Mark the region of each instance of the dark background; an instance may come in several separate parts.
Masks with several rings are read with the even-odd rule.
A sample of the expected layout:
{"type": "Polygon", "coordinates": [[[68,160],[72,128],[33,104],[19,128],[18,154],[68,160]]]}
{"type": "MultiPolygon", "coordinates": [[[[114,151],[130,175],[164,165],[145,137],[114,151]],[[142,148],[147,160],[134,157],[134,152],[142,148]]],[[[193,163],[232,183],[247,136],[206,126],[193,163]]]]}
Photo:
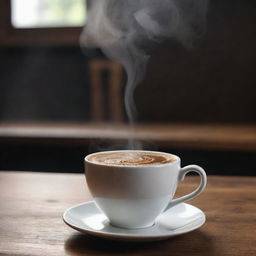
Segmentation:
{"type": "MultiPolygon", "coordinates": [[[[256,85],[256,2],[252,0],[216,0],[210,2],[206,33],[192,50],[187,50],[175,41],[167,41],[155,51],[149,63],[145,79],[137,88],[135,92],[135,99],[138,111],[137,122],[160,122],[256,124],[256,85]]],[[[78,45],[63,46],[59,45],[22,45],[10,46],[6,45],[0,47],[0,121],[90,121],[90,93],[88,64],[93,57],[85,56],[78,45]]],[[[0,169],[13,169],[43,171],[82,171],[83,165],[81,158],[90,151],[89,147],[54,145],[56,146],[20,144],[0,142],[0,169]]],[[[255,152],[195,150],[187,149],[180,150],[169,148],[158,149],[178,153],[184,160],[184,164],[193,162],[203,165],[210,173],[254,175],[255,152]]]]}

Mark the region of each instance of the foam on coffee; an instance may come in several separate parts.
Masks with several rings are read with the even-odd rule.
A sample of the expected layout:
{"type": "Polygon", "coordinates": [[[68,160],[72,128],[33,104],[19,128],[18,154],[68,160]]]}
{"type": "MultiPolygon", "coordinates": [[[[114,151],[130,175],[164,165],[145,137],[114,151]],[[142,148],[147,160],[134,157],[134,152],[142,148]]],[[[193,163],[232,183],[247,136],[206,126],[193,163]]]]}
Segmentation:
{"type": "Polygon", "coordinates": [[[160,153],[156,152],[138,151],[111,151],[109,152],[100,153],[94,154],[92,155],[87,158],[88,160],[94,163],[106,165],[132,166],[151,165],[155,165],[164,164],[168,163],[173,162],[176,160],[175,156],[160,153]]]}

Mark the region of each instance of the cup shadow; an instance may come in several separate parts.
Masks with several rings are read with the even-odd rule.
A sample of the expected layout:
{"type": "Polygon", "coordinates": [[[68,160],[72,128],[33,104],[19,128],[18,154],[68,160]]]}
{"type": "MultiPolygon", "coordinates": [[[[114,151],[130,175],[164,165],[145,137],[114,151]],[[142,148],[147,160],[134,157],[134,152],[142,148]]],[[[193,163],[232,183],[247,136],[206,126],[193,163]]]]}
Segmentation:
{"type": "Polygon", "coordinates": [[[103,239],[79,233],[75,233],[68,238],[65,242],[65,250],[66,254],[71,256],[90,255],[104,255],[114,253],[112,254],[119,255],[127,254],[132,255],[146,255],[149,253],[152,255],[158,255],[165,254],[163,255],[175,254],[175,256],[179,256],[190,255],[193,251],[193,255],[205,255],[210,256],[217,255],[214,249],[214,243],[213,239],[206,234],[207,233],[197,230],[190,233],[184,235],[171,238],[166,240],[149,242],[127,242],[103,239]]]}

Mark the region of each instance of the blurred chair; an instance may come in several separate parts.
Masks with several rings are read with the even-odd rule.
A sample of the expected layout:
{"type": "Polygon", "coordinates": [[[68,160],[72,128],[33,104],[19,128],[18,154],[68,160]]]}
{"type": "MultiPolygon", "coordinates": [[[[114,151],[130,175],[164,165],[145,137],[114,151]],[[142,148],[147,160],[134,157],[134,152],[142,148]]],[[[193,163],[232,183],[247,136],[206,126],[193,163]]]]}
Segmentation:
{"type": "Polygon", "coordinates": [[[91,95],[90,99],[91,115],[91,119],[95,122],[104,121],[104,107],[105,109],[104,99],[106,96],[108,108],[107,110],[109,114],[110,120],[113,122],[124,122],[123,93],[123,69],[121,65],[117,63],[107,60],[100,59],[90,60],[89,66],[90,78],[91,95]],[[103,73],[106,72],[107,74],[107,83],[104,83],[103,73]],[[106,90],[104,90],[103,86],[107,86],[107,90],[106,90]],[[105,97],[104,93],[105,91],[108,93],[105,97]]]}

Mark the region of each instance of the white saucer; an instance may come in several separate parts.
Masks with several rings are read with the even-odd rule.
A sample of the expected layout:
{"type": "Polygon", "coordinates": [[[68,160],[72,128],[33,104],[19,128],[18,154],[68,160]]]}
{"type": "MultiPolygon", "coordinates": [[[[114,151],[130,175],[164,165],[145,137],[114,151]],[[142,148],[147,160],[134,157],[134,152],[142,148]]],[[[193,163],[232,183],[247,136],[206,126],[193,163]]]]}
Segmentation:
{"type": "Polygon", "coordinates": [[[107,219],[96,206],[92,201],[73,206],[66,210],[63,216],[64,222],[71,227],[81,232],[104,238],[128,241],[145,241],[162,240],[174,236],[180,235],[194,230],[202,226],[205,221],[205,215],[201,210],[194,206],[183,203],[176,205],[159,216],[156,220],[154,225],[150,227],[141,229],[124,229],[112,226],[107,219]]]}

